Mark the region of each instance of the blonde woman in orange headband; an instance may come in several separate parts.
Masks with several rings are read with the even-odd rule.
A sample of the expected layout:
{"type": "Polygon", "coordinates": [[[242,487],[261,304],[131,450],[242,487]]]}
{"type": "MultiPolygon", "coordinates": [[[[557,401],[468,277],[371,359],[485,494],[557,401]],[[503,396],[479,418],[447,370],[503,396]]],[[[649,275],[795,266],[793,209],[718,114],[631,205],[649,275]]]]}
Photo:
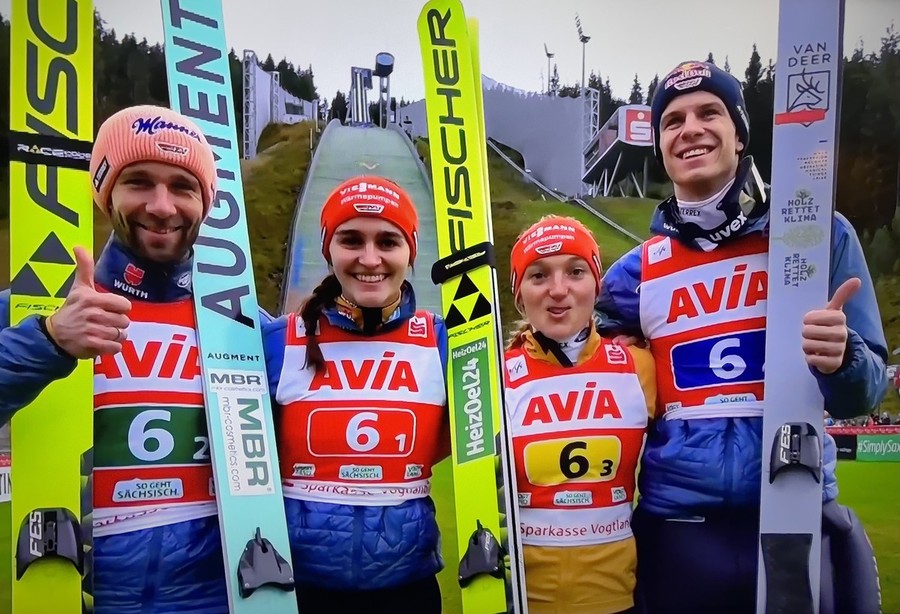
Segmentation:
{"type": "Polygon", "coordinates": [[[511,281],[516,307],[525,320],[507,347],[505,358],[506,409],[511,415],[519,501],[520,529],[524,551],[529,614],[611,614],[633,611],[636,563],[636,551],[630,525],[637,464],[656,395],[653,362],[647,350],[621,346],[599,335],[592,317],[601,282],[599,249],[589,230],[572,217],[547,216],[521,234],[511,252],[511,281]]]}

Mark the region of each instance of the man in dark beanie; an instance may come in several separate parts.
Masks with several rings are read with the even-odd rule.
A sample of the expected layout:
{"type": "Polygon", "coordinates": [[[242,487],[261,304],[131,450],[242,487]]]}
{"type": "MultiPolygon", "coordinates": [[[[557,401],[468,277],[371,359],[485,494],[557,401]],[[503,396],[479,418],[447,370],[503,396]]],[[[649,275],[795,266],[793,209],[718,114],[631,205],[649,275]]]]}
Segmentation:
{"type": "MultiPolygon", "coordinates": [[[[650,224],[654,236],[622,257],[606,272],[597,306],[604,331],[647,339],[656,364],[658,395],[657,415],[648,432],[639,479],[640,500],[632,523],[638,547],[638,600],[649,613],[755,613],[768,274],[768,192],[747,153],[750,128],[740,82],[710,63],[685,61],[663,78],[652,102],[654,152],[674,184],[674,194],[659,205],[650,224]]],[[[886,391],[886,345],[872,283],[857,236],[847,220],[835,212],[830,272],[829,304],[807,313],[802,324],[802,351],[824,397],[826,410],[838,420],[865,415],[877,407],[886,391]]],[[[837,505],[836,450],[832,437],[824,436],[824,502],[822,588],[822,612],[862,612],[877,598],[877,573],[864,531],[850,510],[837,505]]]]}

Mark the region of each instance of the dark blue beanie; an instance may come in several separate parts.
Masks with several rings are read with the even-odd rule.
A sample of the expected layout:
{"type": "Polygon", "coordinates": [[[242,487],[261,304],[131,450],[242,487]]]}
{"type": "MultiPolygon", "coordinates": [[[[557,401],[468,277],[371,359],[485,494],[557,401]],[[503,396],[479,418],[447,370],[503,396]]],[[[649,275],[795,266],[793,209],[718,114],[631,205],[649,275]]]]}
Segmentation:
{"type": "Polygon", "coordinates": [[[680,95],[698,91],[704,91],[714,94],[722,100],[736,128],[737,136],[746,149],[749,143],[749,122],[741,84],[734,76],[710,63],[690,61],[681,63],[662,80],[655,91],[651,107],[651,118],[654,152],[659,162],[663,164],[662,153],[660,149],[660,121],[663,113],[671,101],[680,95]]]}

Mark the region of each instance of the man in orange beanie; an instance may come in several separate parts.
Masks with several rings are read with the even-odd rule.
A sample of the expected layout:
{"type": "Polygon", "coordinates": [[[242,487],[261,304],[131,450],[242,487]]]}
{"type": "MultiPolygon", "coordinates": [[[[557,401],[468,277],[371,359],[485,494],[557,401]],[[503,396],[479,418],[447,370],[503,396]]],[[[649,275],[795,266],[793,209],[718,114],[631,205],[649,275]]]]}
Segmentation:
{"type": "MultiPolygon", "coordinates": [[[[204,407],[191,282],[193,245],[216,194],[215,158],[205,137],[191,120],[169,109],[138,105],[115,113],[99,129],[91,155],[90,172],[95,203],[111,220],[113,232],[96,263],[84,249],[76,248],[77,276],[63,306],[49,318],[28,318],[16,327],[2,329],[2,355],[16,356],[18,369],[5,370],[0,360],[0,419],[6,419],[37,396],[49,382],[69,374],[79,359],[95,359],[94,375],[93,574],[95,613],[158,612],[225,613],[228,607],[204,407]],[[5,389],[15,387],[15,394],[5,395],[5,389]]],[[[0,297],[0,323],[8,323],[8,294],[0,297]]]]}

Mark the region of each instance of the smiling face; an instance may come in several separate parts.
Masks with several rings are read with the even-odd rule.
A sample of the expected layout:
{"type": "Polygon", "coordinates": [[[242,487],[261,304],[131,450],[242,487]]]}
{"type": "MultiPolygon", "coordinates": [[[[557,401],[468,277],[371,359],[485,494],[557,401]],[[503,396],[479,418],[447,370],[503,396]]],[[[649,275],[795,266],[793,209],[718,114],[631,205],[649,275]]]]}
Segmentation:
{"type": "Polygon", "coordinates": [[[538,259],[525,269],[517,300],[517,306],[535,330],[550,338],[560,342],[570,338],[589,325],[594,309],[594,302],[597,295],[597,285],[587,262],[578,256],[562,254],[538,259]]]}
{"type": "Polygon", "coordinates": [[[713,94],[705,91],[698,91],[675,97],[663,112],[660,122],[660,146],[666,171],[673,182],[676,196],[681,200],[694,202],[706,199],[718,192],[735,176],[740,152],[745,148],[738,139],[736,128],[722,100],[713,94]]]}
{"type": "Polygon", "coordinates": [[[341,285],[343,297],[361,307],[383,307],[397,299],[409,265],[410,255],[410,246],[397,226],[382,219],[371,217],[358,217],[349,220],[337,227],[329,247],[329,252],[334,273],[341,285]]]}
{"type": "Polygon", "coordinates": [[[203,214],[203,202],[201,185],[192,173],[178,166],[159,162],[141,162],[127,166],[117,177],[110,196],[112,225],[118,237],[137,255],[152,261],[163,263],[181,261],[187,255],[197,236],[203,214]]]}

